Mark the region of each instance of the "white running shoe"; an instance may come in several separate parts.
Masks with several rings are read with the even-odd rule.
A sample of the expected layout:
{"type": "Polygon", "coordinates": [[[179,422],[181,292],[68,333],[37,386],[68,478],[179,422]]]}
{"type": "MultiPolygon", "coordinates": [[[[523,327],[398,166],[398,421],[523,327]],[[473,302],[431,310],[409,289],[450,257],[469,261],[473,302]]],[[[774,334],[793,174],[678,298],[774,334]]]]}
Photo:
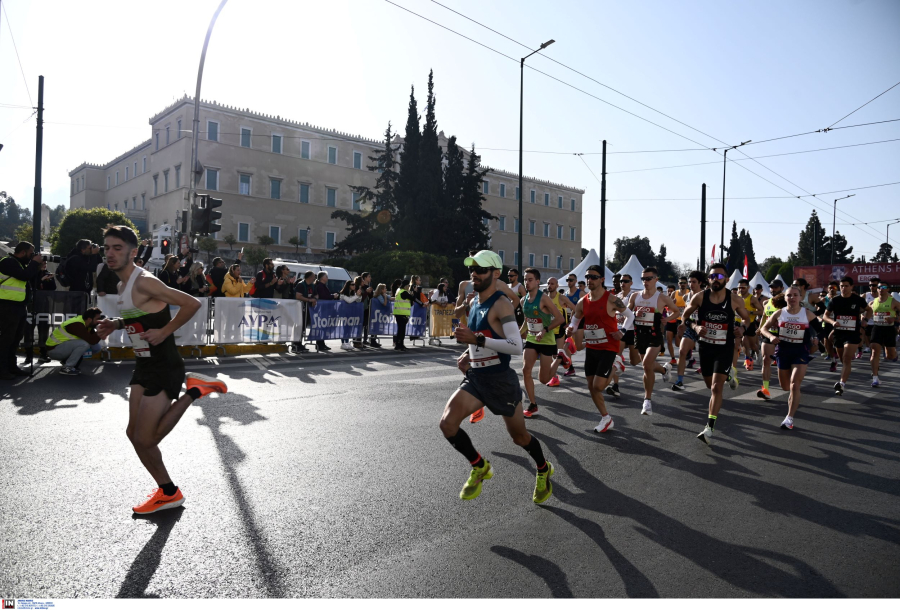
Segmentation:
{"type": "Polygon", "coordinates": [[[353,346],[349,343],[342,343],[340,349],[347,351],[352,351],[354,350],[353,346]]]}
{"type": "Polygon", "coordinates": [[[731,390],[735,390],[738,387],[739,383],[737,376],[737,371],[735,367],[731,367],[731,371],[728,378],[728,383],[731,390]]]}
{"type": "Polygon", "coordinates": [[[667,383],[670,381],[670,375],[671,367],[670,363],[666,363],[662,366],[665,370],[662,374],[663,381],[667,383]]]}
{"type": "Polygon", "coordinates": [[[840,396],[843,394],[844,389],[845,385],[843,382],[839,381],[834,384],[835,395],[840,396]]]}
{"type": "Polygon", "coordinates": [[[706,425],[702,432],[696,437],[708,445],[710,446],[713,434],[713,429],[706,425]]]}
{"type": "Polygon", "coordinates": [[[652,415],[652,404],[650,399],[644,399],[642,408],[641,415],[652,415]]]}
{"type": "Polygon", "coordinates": [[[603,416],[598,426],[594,428],[594,432],[598,433],[602,433],[606,432],[614,427],[613,421],[610,415],[605,415],[607,416],[603,416]]]}
{"type": "Polygon", "coordinates": [[[793,418],[789,416],[786,416],[786,417],[782,423],[781,426],[782,429],[792,430],[793,428],[793,418]]]}

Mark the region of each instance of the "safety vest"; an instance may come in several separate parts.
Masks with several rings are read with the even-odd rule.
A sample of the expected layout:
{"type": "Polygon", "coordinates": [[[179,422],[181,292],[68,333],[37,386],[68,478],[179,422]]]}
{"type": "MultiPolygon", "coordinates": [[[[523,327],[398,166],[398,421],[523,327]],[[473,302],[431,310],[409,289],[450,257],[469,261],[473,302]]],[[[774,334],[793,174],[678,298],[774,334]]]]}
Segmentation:
{"type": "Polygon", "coordinates": [[[393,310],[393,315],[407,316],[411,316],[411,302],[405,299],[401,299],[399,295],[403,292],[407,292],[405,288],[401,287],[396,290],[393,310]]]}
{"type": "MultiPolygon", "coordinates": [[[[27,281],[17,279],[0,273],[0,299],[10,301],[22,302],[26,299],[27,281]]],[[[6,256],[0,261],[15,257],[6,256]]],[[[21,265],[17,258],[16,262],[21,265]]]]}
{"type": "Polygon", "coordinates": [[[65,328],[71,324],[78,323],[84,324],[84,320],[82,316],[77,316],[64,322],[61,326],[54,330],[52,334],[48,339],[46,343],[47,347],[51,348],[64,342],[77,339],[79,338],[69,333],[65,328]]]}

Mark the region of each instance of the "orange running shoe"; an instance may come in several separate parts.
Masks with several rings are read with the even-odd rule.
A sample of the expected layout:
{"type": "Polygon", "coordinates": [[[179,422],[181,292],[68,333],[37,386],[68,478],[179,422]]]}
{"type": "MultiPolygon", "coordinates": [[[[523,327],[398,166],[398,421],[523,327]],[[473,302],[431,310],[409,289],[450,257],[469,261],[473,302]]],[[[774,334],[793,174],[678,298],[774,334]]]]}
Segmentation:
{"type": "Polygon", "coordinates": [[[214,392],[221,394],[227,393],[227,388],[226,384],[218,379],[195,373],[188,373],[186,376],[186,385],[187,389],[196,388],[201,391],[201,397],[214,392]]]}
{"type": "Polygon", "coordinates": [[[745,359],[745,368],[748,372],[753,370],[753,360],[748,358],[749,359],[745,359]]]}
{"type": "Polygon", "coordinates": [[[571,365],[571,361],[569,357],[565,353],[563,350],[559,350],[557,356],[561,361],[563,368],[568,369],[571,365]]]}
{"type": "Polygon", "coordinates": [[[575,344],[575,343],[572,337],[568,337],[565,342],[565,344],[568,349],[570,353],[574,355],[577,351],[575,344]]]}
{"type": "Polygon", "coordinates": [[[134,513],[144,515],[154,513],[161,510],[169,509],[179,507],[184,503],[185,499],[179,488],[173,496],[166,496],[161,488],[156,488],[152,494],[147,496],[150,499],[133,508],[134,513]]]}
{"type": "Polygon", "coordinates": [[[551,379],[547,384],[547,386],[552,387],[556,387],[560,385],[560,381],[558,375],[551,378],[551,379]]]}
{"type": "Polygon", "coordinates": [[[771,396],[769,391],[767,388],[763,387],[757,392],[757,397],[766,400],[770,400],[771,396]]]}
{"type": "Polygon", "coordinates": [[[472,414],[471,414],[469,419],[470,423],[476,423],[481,421],[484,417],[484,409],[483,407],[472,414]]]}

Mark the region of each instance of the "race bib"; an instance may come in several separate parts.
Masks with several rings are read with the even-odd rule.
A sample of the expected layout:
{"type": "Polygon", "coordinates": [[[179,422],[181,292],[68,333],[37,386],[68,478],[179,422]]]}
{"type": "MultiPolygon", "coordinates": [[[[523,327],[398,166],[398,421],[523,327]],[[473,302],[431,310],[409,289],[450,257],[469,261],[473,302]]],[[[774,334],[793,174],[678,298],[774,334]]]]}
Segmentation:
{"type": "Polygon", "coordinates": [[[527,325],[528,331],[534,335],[536,335],[541,332],[543,332],[544,327],[542,319],[527,318],[527,325]]]}
{"type": "Polygon", "coordinates": [[[890,326],[893,324],[888,322],[888,318],[891,317],[891,312],[875,312],[873,317],[873,321],[875,325],[880,326],[890,326]]]}
{"type": "MultiPolygon", "coordinates": [[[[479,347],[474,344],[470,344],[469,347],[470,364],[472,368],[481,368],[488,367],[500,364],[499,352],[486,347],[479,347]]],[[[481,332],[475,332],[475,336],[482,335],[487,337],[491,335],[481,332]]]]}
{"type": "Polygon", "coordinates": [[[786,323],[780,321],[778,335],[781,341],[797,344],[803,343],[804,339],[804,334],[808,326],[800,324],[788,322],[786,323]]]}
{"type": "Polygon", "coordinates": [[[848,330],[855,331],[857,328],[857,317],[853,316],[839,315],[836,319],[837,324],[834,326],[838,329],[843,330],[848,330]]]}
{"type": "Polygon", "coordinates": [[[132,343],[135,357],[150,357],[150,344],[146,341],[140,338],[140,334],[146,331],[140,323],[126,323],[125,327],[125,331],[132,343]]]}
{"type": "Polygon", "coordinates": [[[654,322],[655,307],[637,306],[635,309],[635,318],[634,322],[636,325],[647,326],[652,326],[654,322]]]}
{"type": "Polygon", "coordinates": [[[586,323],[584,330],[584,343],[590,345],[599,345],[607,342],[608,340],[605,329],[601,328],[597,325],[587,325],[586,323]]]}
{"type": "Polygon", "coordinates": [[[701,336],[699,340],[718,345],[723,345],[726,343],[728,336],[728,325],[724,323],[716,323],[708,321],[704,321],[703,326],[706,330],[705,335],[701,336]]]}

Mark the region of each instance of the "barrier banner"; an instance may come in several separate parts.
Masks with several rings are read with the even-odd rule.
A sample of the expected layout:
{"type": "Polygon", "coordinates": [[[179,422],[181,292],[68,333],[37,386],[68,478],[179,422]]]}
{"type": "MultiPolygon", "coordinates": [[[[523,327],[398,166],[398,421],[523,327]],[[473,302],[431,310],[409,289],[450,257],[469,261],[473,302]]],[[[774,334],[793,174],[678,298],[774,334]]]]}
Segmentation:
{"type": "Polygon", "coordinates": [[[364,311],[364,306],[361,302],[353,303],[347,303],[343,301],[318,301],[316,306],[310,309],[310,319],[308,341],[315,341],[334,339],[348,340],[362,337],[362,323],[364,311]]]}
{"type": "MultiPolygon", "coordinates": [[[[841,277],[848,276],[853,278],[855,284],[866,285],[871,278],[876,277],[890,285],[900,285],[900,264],[896,263],[840,263],[833,265],[803,266],[795,266],[793,270],[794,278],[802,278],[808,281],[811,287],[825,288],[830,281],[840,281],[841,277]]],[[[866,290],[865,285],[862,290],[866,290]]]]}
{"type": "MultiPolygon", "coordinates": [[[[207,332],[209,313],[209,298],[199,298],[201,307],[190,320],[174,333],[176,345],[181,346],[190,346],[205,345],[207,341],[207,332]]],[[[119,317],[118,296],[114,295],[101,296],[97,295],[97,307],[108,317],[119,317]]],[[[106,347],[131,347],[132,343],[123,329],[110,334],[105,343],[106,347]]],[[[180,307],[169,305],[172,318],[176,317],[180,307]]]]}
{"type": "Polygon", "coordinates": [[[431,307],[430,330],[430,337],[452,337],[454,334],[454,319],[458,327],[459,321],[454,314],[455,304],[435,304],[431,307]]]}
{"type": "MultiPolygon", "coordinates": [[[[393,302],[385,306],[374,299],[369,303],[371,304],[369,328],[369,335],[396,335],[397,327],[393,312],[393,302]]],[[[406,336],[425,336],[426,326],[427,309],[419,303],[413,303],[411,309],[411,315],[406,328],[406,336]]]]}
{"type": "Polygon", "coordinates": [[[215,299],[215,312],[212,320],[214,344],[252,343],[281,343],[302,341],[303,305],[302,301],[287,299],[252,299],[220,297],[215,299]]]}
{"type": "Polygon", "coordinates": [[[88,308],[88,300],[89,294],[81,292],[57,291],[35,291],[32,311],[28,313],[27,323],[47,323],[52,327],[58,327],[67,320],[80,315],[88,308]]]}

